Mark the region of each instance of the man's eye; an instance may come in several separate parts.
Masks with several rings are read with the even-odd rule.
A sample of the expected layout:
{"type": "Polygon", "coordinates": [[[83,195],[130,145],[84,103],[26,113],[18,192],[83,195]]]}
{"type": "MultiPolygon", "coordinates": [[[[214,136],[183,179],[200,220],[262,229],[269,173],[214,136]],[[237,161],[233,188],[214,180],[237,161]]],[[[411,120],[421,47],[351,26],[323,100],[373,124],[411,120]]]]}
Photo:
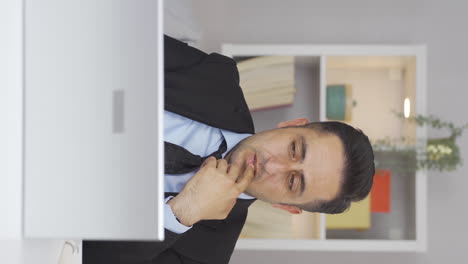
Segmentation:
{"type": "Polygon", "coordinates": [[[294,174],[292,174],[289,180],[289,188],[291,191],[294,185],[294,178],[295,180],[294,174]]]}

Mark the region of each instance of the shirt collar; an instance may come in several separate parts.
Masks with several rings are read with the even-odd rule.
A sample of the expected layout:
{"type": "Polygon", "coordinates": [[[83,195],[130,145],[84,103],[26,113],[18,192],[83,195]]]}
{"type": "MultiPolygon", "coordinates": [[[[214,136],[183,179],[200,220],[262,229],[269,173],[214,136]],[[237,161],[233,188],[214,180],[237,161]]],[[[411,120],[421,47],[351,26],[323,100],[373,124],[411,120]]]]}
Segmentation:
{"type": "Polygon", "coordinates": [[[220,129],[221,132],[223,136],[226,141],[227,145],[227,149],[225,153],[223,153],[223,157],[234,147],[241,141],[246,138],[252,135],[252,134],[247,133],[243,134],[233,132],[226,130],[220,129]]]}

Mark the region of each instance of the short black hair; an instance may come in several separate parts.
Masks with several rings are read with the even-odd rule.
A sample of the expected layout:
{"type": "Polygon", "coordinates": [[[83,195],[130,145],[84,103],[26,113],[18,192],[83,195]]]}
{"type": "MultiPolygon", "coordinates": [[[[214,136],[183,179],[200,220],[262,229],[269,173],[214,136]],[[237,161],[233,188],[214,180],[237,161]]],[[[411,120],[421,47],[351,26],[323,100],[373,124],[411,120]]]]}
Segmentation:
{"type": "Polygon", "coordinates": [[[318,212],[330,214],[335,214],[342,213],[350,207],[351,202],[359,201],[367,197],[373,185],[373,179],[375,172],[374,159],[374,155],[372,147],[368,137],[360,130],[341,122],[331,121],[319,122],[309,123],[300,127],[310,128],[320,133],[328,133],[338,136],[343,145],[344,151],[344,163],[340,189],[336,197],[329,201],[315,201],[308,204],[295,205],[304,210],[311,212],[318,212]]]}

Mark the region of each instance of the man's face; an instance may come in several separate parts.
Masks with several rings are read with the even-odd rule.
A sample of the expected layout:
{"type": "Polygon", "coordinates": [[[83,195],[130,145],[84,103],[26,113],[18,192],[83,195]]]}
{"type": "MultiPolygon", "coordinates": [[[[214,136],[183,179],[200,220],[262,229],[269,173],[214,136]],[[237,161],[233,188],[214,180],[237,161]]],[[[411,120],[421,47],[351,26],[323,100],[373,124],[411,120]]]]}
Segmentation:
{"type": "Polygon", "coordinates": [[[344,153],[343,146],[339,138],[335,135],[327,133],[320,133],[310,128],[294,127],[275,129],[262,132],[247,138],[239,143],[226,158],[229,164],[236,164],[245,170],[248,159],[255,159],[255,176],[245,192],[261,200],[275,204],[303,204],[320,200],[332,200],[340,190],[342,171],[344,163],[344,153]]]}

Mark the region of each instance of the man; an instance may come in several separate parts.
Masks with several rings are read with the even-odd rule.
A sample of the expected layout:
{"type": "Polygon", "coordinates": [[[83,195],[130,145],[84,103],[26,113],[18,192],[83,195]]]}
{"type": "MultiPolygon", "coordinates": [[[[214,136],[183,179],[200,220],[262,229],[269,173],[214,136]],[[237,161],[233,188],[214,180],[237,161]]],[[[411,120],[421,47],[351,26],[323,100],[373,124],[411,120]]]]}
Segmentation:
{"type": "Polygon", "coordinates": [[[305,119],[297,119],[280,123],[276,129],[254,134],[253,123],[240,87],[238,73],[235,62],[231,59],[218,54],[207,54],[166,36],[165,43],[165,119],[166,162],[165,189],[166,194],[165,217],[165,242],[133,242],[83,241],[83,264],[106,263],[228,263],[238,237],[246,218],[248,206],[257,198],[270,203],[275,207],[296,214],[303,210],[328,213],[340,213],[347,209],[351,202],[365,198],[370,190],[374,173],[373,154],[368,138],[359,130],[338,122],[310,123],[305,119]],[[197,154],[201,157],[216,156],[197,160],[202,164],[195,164],[197,154]]]}

